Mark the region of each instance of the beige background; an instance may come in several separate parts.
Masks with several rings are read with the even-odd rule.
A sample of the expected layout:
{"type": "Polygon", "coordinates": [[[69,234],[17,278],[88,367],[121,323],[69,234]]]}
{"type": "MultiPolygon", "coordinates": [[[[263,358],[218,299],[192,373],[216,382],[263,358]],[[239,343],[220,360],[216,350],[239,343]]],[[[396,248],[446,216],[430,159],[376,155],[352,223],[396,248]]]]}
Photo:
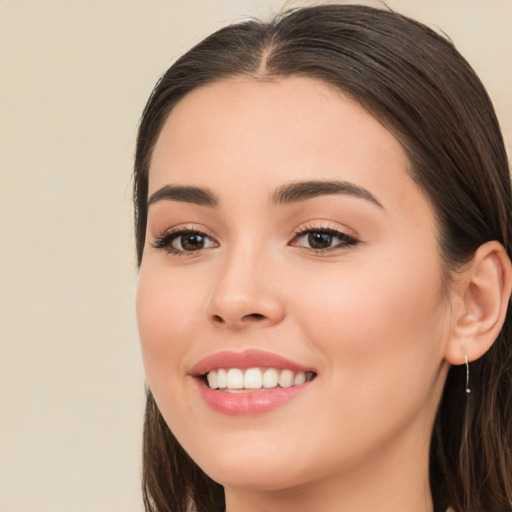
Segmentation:
{"type": "MultiPolygon", "coordinates": [[[[139,494],[140,446],[144,377],[140,359],[133,305],[136,273],[131,228],[131,163],[137,121],[154,82],[174,58],[216,27],[249,14],[265,17],[281,8],[284,2],[265,0],[216,0],[148,1],[142,0],[0,1],[0,232],[1,236],[0,409],[0,512],[136,512],[142,510],[139,494]]],[[[510,151],[512,142],[512,100],[510,90],[512,75],[512,0],[389,0],[389,6],[447,32],[479,73],[494,100],[510,151]]]]}

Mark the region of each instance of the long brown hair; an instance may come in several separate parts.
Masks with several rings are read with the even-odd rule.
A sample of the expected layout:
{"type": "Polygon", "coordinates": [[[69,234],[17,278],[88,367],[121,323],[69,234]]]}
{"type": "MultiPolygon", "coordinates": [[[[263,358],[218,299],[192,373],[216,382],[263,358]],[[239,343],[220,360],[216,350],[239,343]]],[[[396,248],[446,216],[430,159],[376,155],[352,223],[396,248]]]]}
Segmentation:
{"type": "MultiPolygon", "coordinates": [[[[240,75],[261,79],[293,75],[312,77],[333,85],[356,100],[394,134],[404,147],[410,162],[410,173],[429,199],[436,215],[440,250],[445,262],[446,276],[460,264],[469,260],[480,245],[490,240],[499,240],[512,258],[512,198],[508,160],[494,109],[482,84],[469,65],[448,40],[421,24],[394,12],[356,5],[323,5],[288,12],[267,23],[252,21],[229,26],[209,36],[183,56],[161,77],[145,108],[138,132],[134,177],[135,224],[139,265],[143,254],[146,227],[148,174],[152,151],[161,128],[173,106],[193,89],[222,78],[240,75]]],[[[431,439],[430,482],[436,512],[451,506],[457,512],[504,512],[512,509],[512,314],[509,310],[501,333],[491,349],[471,366],[472,394],[467,397],[464,391],[464,367],[450,368],[431,439]]],[[[185,452],[168,428],[148,390],[144,432],[143,487],[145,505],[148,512],[219,512],[225,509],[223,488],[204,474],[185,452]]]]}

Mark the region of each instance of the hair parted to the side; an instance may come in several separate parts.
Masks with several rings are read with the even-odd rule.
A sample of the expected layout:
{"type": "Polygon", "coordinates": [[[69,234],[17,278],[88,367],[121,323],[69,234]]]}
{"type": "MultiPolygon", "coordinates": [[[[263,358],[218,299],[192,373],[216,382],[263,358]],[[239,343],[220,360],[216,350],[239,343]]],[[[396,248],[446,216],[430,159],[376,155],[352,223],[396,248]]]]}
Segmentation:
{"type": "MultiPolygon", "coordinates": [[[[480,245],[491,240],[498,240],[512,258],[512,200],[509,165],[499,126],[490,100],[478,77],[450,42],[422,24],[394,12],[361,6],[328,4],[288,12],[267,23],[252,21],[226,27],[208,37],[179,59],[159,80],[145,108],[138,132],[134,177],[135,224],[139,265],[144,251],[147,209],[148,175],[152,151],[163,124],[175,104],[193,89],[220,79],[243,75],[259,80],[277,79],[291,75],[313,77],[328,83],[354,98],[396,136],[403,146],[410,161],[410,174],[431,201],[438,222],[440,251],[445,262],[446,278],[459,265],[469,260],[480,245]]],[[[465,367],[451,367],[435,423],[431,444],[430,481],[436,512],[443,512],[449,505],[457,512],[512,512],[512,312],[509,308],[503,329],[493,346],[483,357],[471,364],[471,396],[465,394],[465,367]]],[[[208,478],[188,456],[168,428],[148,389],[144,435],[143,490],[147,512],[219,512],[225,509],[222,487],[208,478]]]]}

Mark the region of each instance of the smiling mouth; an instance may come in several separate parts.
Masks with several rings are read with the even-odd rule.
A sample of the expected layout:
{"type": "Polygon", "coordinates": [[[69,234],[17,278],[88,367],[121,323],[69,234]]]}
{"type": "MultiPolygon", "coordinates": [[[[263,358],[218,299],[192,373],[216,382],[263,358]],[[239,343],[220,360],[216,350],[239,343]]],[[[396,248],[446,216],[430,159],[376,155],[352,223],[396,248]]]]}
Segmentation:
{"type": "Polygon", "coordinates": [[[222,368],[211,370],[203,376],[204,383],[211,389],[231,393],[236,393],[252,391],[263,389],[287,388],[301,385],[315,378],[317,374],[313,372],[293,371],[289,369],[271,368],[260,368],[256,367],[247,369],[231,368],[222,368]]]}

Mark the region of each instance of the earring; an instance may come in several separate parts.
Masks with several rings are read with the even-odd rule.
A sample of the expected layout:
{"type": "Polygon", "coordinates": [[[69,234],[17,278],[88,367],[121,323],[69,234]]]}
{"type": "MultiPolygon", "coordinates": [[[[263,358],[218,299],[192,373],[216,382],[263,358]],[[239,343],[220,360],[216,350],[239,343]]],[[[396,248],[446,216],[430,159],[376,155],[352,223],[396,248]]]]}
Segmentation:
{"type": "Polygon", "coordinates": [[[466,371],[466,386],[465,390],[467,394],[471,393],[471,391],[469,387],[469,366],[468,357],[466,353],[465,357],[466,371]]]}

